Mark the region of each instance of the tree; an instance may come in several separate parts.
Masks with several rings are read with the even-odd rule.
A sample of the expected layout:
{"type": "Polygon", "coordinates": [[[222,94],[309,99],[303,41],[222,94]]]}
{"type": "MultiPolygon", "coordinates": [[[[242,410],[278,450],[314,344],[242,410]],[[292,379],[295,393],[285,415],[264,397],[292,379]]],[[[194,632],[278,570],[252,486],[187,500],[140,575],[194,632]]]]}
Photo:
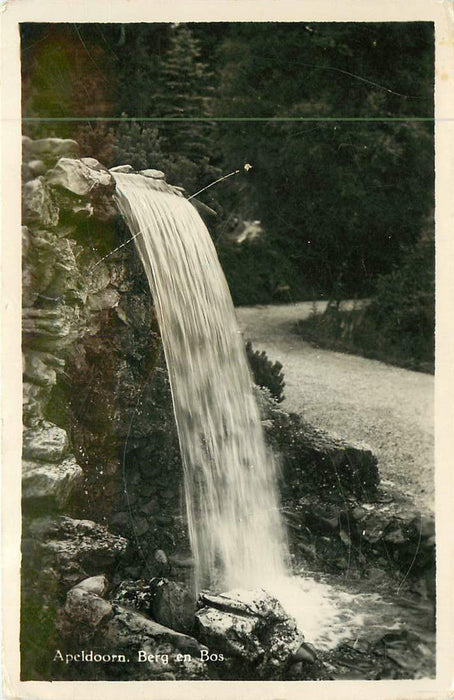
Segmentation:
{"type": "MultiPolygon", "coordinates": [[[[219,51],[221,85],[216,105],[217,114],[246,118],[269,117],[271,121],[224,124],[221,135],[224,157],[234,161],[246,157],[254,166],[248,196],[255,204],[254,218],[260,218],[267,232],[268,244],[280,255],[277,267],[286,274],[275,288],[290,287],[292,298],[303,298],[309,291],[328,294],[340,285],[346,294],[371,294],[378,275],[385,273],[403,260],[409,247],[415,244],[427,213],[433,207],[433,123],[413,120],[433,116],[433,27],[427,23],[390,24],[378,23],[252,25],[245,23],[226,36],[219,51]],[[335,121],[339,117],[365,121],[335,121]],[[410,117],[407,122],[392,121],[396,118],[410,117]],[[292,121],[301,117],[310,118],[309,122],[292,121]],[[289,120],[282,122],[273,121],[273,116],[289,120]]],[[[268,273],[270,280],[276,270],[276,261],[268,273]]]]}
{"type": "Polygon", "coordinates": [[[168,51],[165,55],[160,66],[155,111],[156,116],[177,119],[183,118],[187,120],[184,124],[164,122],[159,126],[164,139],[170,150],[200,162],[208,159],[212,145],[211,140],[214,124],[205,122],[189,121],[211,116],[212,87],[209,81],[211,76],[206,65],[199,60],[200,51],[198,43],[186,26],[177,25],[173,30],[168,51]]]}

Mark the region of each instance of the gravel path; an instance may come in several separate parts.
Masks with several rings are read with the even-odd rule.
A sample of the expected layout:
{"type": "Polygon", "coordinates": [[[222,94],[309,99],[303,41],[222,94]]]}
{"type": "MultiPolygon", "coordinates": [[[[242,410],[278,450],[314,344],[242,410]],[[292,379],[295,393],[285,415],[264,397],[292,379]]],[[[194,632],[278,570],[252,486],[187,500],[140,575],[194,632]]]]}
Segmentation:
{"type": "MultiPolygon", "coordinates": [[[[361,357],[314,348],[293,332],[292,328],[296,322],[310,315],[314,304],[304,302],[285,306],[242,307],[237,309],[238,320],[246,340],[251,340],[255,349],[266,350],[270,359],[282,362],[286,385],[284,407],[288,410],[300,413],[311,423],[336,433],[349,440],[367,443],[377,456],[383,485],[390,486],[404,494],[423,512],[432,511],[434,506],[434,466],[433,462],[434,428],[433,402],[434,376],[403,369],[361,357]]],[[[325,302],[318,302],[318,310],[323,310],[325,302]]]]}

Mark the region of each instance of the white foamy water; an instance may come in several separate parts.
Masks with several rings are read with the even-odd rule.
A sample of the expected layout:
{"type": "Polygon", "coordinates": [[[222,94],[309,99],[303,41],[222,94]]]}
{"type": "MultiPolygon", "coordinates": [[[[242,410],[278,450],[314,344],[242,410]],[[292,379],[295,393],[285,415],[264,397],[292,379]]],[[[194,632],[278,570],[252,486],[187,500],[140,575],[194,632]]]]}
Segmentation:
{"type": "Polygon", "coordinates": [[[295,618],[299,629],[307,641],[320,650],[334,649],[339,643],[349,640],[354,642],[356,636],[363,636],[366,628],[371,636],[375,630],[388,631],[401,628],[401,623],[397,620],[393,611],[394,618],[389,621],[389,605],[378,594],[362,593],[351,594],[327,583],[308,578],[296,576],[277,581],[274,586],[268,586],[267,590],[278,598],[287,613],[295,618]]]}
{"type": "Polygon", "coordinates": [[[251,588],[267,586],[267,582],[285,580],[287,555],[285,532],[280,515],[275,463],[265,444],[258,408],[255,400],[242,337],[239,331],[229,290],[209,233],[193,205],[181,196],[157,190],[153,181],[139,174],[115,174],[118,205],[132,233],[142,232],[135,241],[150,284],[158,317],[170,380],[176,421],[184,469],[185,495],[190,540],[195,562],[195,585],[251,588]]]}

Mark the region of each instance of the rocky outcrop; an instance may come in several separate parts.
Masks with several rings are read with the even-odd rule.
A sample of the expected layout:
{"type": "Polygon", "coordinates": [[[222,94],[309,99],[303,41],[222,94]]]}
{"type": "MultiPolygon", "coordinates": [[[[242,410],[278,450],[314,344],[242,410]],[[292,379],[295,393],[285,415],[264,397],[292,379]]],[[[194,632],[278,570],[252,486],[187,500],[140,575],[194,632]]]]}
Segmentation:
{"type": "Polygon", "coordinates": [[[390,577],[400,581],[403,579],[412,588],[427,597],[434,599],[435,565],[435,524],[433,518],[402,512],[398,503],[364,503],[360,505],[354,501],[347,501],[342,505],[334,503],[314,503],[308,496],[288,503],[284,511],[295,557],[305,566],[315,566],[330,573],[344,573],[348,571],[350,577],[386,582],[390,577]]]}
{"type": "Polygon", "coordinates": [[[211,653],[217,656],[221,654],[241,661],[249,666],[251,678],[264,679],[277,679],[285,677],[288,670],[294,663],[299,661],[298,653],[304,641],[304,637],[298,630],[296,623],[284,610],[278,601],[263,590],[249,591],[235,590],[218,595],[202,594],[201,601],[204,606],[196,613],[196,623],[197,635],[208,647],[211,653]]]}
{"type": "MultiPolygon", "coordinates": [[[[139,441],[150,435],[146,414],[132,425],[132,413],[143,386],[143,375],[159,362],[150,295],[133,250],[125,248],[119,253],[100,260],[130,234],[123,228],[112,197],[114,182],[112,175],[93,158],[79,158],[77,143],[67,139],[23,140],[23,395],[23,470],[22,667],[24,679],[50,677],[49,648],[56,643],[56,618],[64,606],[67,589],[89,575],[100,575],[137,561],[137,552],[124,537],[131,535],[130,502],[144,505],[142,537],[151,530],[149,548],[152,562],[154,550],[172,545],[174,539],[160,537],[161,528],[152,515],[164,512],[158,492],[171,489],[168,478],[162,488],[156,485],[156,471],[151,475],[152,488],[142,490],[131,466],[125,471],[121,459],[124,437],[130,433],[136,457],[140,460],[139,441]],[[113,518],[124,513],[124,520],[115,525],[113,518]],[[125,495],[124,477],[131,477],[125,495]],[[134,374],[133,363],[141,369],[134,374]],[[117,530],[114,535],[105,526],[117,530]]],[[[73,593],[74,601],[83,594],[73,593]]]]}
{"type": "Polygon", "coordinates": [[[57,162],[57,160],[63,157],[72,158],[79,158],[79,146],[77,142],[71,139],[47,138],[33,140],[29,137],[23,136],[22,143],[23,161],[24,165],[33,168],[34,163],[39,162],[47,169],[57,162]]]}
{"type": "Polygon", "coordinates": [[[113,680],[117,677],[122,680],[199,680],[207,678],[206,664],[202,657],[208,650],[194,638],[163,625],[143,613],[118,603],[118,593],[112,602],[104,598],[108,585],[106,577],[96,576],[82,581],[68,591],[59,624],[60,646],[64,646],[64,653],[54,659],[54,673],[57,678],[66,680],[77,679],[113,680]],[[99,658],[106,661],[100,666],[84,665],[83,669],[66,667],[60,662],[65,658],[74,659],[80,651],[81,646],[101,651],[99,658]],[[128,663],[128,668],[122,667],[121,663],[128,663]]]}
{"type": "Polygon", "coordinates": [[[56,464],[52,463],[23,461],[22,484],[22,496],[27,508],[36,508],[44,510],[51,508],[62,511],[71,500],[80,490],[83,484],[83,471],[72,456],[56,464]]]}
{"type": "MultiPolygon", "coordinates": [[[[62,516],[43,516],[26,521],[23,536],[24,565],[29,573],[39,561],[39,573],[46,569],[54,571],[61,592],[90,576],[97,576],[114,571],[122,557],[126,554],[128,547],[128,540],[109,532],[106,527],[89,520],[80,520],[62,516]]],[[[35,575],[34,583],[39,583],[35,575]]]]}

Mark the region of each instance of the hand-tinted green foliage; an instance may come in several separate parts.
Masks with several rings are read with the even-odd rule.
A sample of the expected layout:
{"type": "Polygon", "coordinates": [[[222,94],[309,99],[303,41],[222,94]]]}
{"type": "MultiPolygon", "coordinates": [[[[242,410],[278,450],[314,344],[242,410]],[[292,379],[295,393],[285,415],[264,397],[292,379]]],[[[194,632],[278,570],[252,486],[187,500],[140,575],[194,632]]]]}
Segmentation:
{"type": "Polygon", "coordinates": [[[282,365],[279,361],[272,362],[268,357],[265,351],[254,350],[250,341],[246,343],[246,352],[250,368],[252,372],[255,384],[263,388],[267,388],[270,392],[271,396],[278,402],[282,402],[285,398],[283,391],[285,386],[284,377],[282,370],[282,365]]]}

